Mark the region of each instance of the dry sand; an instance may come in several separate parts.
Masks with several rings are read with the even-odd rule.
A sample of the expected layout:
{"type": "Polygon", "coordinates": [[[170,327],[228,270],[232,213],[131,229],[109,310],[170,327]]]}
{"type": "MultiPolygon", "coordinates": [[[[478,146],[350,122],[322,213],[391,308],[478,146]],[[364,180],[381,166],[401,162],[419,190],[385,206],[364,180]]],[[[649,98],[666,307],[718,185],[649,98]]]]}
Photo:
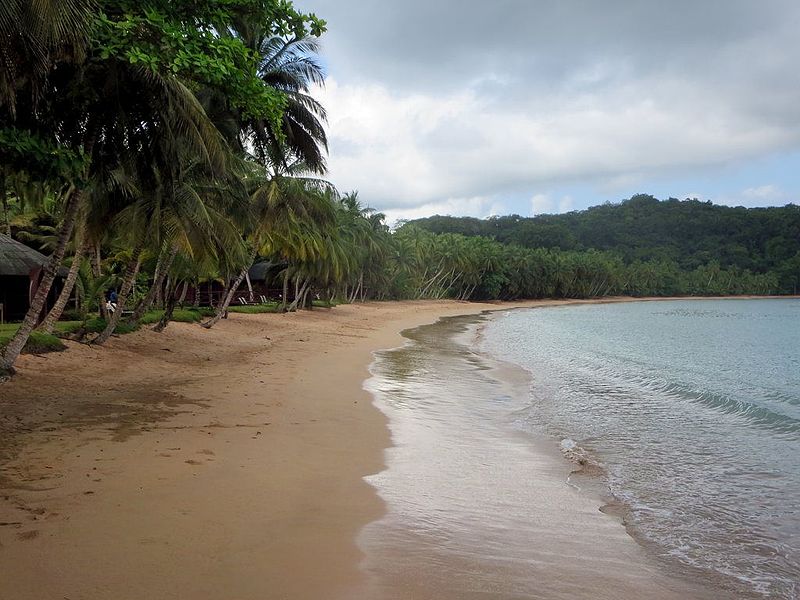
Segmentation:
{"type": "Polygon", "coordinates": [[[385,420],[362,387],[373,350],[400,345],[399,331],[451,315],[501,308],[495,305],[445,301],[377,303],[282,315],[233,315],[210,332],[195,325],[172,324],[161,335],[145,330],[115,339],[102,349],[73,343],[66,353],[21,357],[18,376],[0,387],[0,599],[117,600],[152,599],[231,600],[358,598],[364,582],[355,538],[361,527],[383,515],[383,505],[362,477],[383,469],[382,452],[390,443],[385,420]]]}

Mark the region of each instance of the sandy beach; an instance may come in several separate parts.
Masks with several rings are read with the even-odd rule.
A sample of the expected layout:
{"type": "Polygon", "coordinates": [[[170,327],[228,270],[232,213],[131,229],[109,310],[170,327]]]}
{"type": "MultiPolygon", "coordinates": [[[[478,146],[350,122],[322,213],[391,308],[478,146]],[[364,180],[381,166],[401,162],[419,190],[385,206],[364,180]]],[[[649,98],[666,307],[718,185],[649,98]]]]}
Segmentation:
{"type": "MultiPolygon", "coordinates": [[[[383,470],[383,452],[391,443],[386,421],[363,388],[373,351],[402,344],[400,331],[448,316],[501,308],[497,305],[446,301],[373,303],[281,315],[233,315],[212,330],[175,322],[162,335],[146,330],[113,339],[104,349],[72,343],[67,352],[21,358],[17,377],[0,388],[0,599],[171,599],[370,598],[355,537],[364,526],[382,516],[385,507],[363,477],[383,470]]],[[[642,551],[616,520],[598,512],[596,516],[618,531],[610,547],[626,547],[625,560],[637,560],[642,551]]],[[[639,577],[626,589],[614,589],[613,577],[601,579],[610,597],[631,597],[654,586],[639,577]]]]}

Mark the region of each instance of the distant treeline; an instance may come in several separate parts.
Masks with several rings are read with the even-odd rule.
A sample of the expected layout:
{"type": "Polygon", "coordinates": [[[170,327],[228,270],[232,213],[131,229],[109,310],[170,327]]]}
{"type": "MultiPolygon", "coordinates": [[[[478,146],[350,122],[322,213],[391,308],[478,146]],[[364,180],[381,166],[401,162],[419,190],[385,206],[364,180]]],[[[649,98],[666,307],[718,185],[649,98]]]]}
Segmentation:
{"type": "Polygon", "coordinates": [[[694,200],[660,200],[648,195],[638,195],[618,204],[608,204],[560,215],[545,215],[529,218],[515,215],[485,219],[436,216],[405,223],[395,235],[420,230],[435,236],[454,236],[463,244],[479,243],[492,257],[501,256],[497,261],[485,256],[484,276],[471,297],[577,297],[613,294],[650,295],[796,294],[800,280],[800,206],[760,208],[727,207],[694,200]]]}

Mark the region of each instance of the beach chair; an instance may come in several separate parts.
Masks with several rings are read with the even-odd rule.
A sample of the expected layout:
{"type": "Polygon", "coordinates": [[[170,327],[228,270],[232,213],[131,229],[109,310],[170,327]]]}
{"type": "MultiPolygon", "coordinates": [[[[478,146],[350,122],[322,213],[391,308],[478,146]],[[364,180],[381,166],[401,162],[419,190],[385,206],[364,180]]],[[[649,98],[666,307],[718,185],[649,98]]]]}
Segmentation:
{"type": "Polygon", "coordinates": [[[243,305],[249,305],[247,299],[243,297],[239,296],[238,299],[242,306],[243,305]]]}

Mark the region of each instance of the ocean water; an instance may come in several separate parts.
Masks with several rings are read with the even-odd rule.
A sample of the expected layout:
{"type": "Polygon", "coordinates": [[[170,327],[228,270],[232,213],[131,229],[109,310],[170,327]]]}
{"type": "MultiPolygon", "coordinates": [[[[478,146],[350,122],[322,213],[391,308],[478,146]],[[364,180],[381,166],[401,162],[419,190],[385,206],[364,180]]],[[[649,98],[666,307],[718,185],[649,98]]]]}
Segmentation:
{"type": "MultiPolygon", "coordinates": [[[[448,319],[404,333],[409,340],[403,347],[377,353],[366,388],[373,393],[376,405],[387,415],[393,444],[385,453],[386,469],[367,478],[387,505],[385,516],[363,528],[358,537],[369,585],[359,596],[376,600],[641,600],[677,600],[720,597],[695,579],[676,577],[632,539],[619,520],[601,512],[601,496],[581,488],[570,474],[576,468],[559,450],[560,438],[545,432],[532,408],[531,377],[525,370],[494,359],[485,351],[497,342],[504,354],[512,346],[503,342],[503,328],[517,336],[529,313],[515,312],[503,317],[467,317],[448,319]]],[[[522,338],[514,342],[518,350],[525,346],[522,338]]]]}
{"type": "Polygon", "coordinates": [[[543,435],[559,443],[567,457],[595,467],[572,479],[577,486],[599,490],[620,505],[630,532],[652,558],[670,572],[707,580],[710,586],[726,591],[720,597],[800,598],[800,300],[737,300],[665,301],[573,306],[508,311],[487,319],[477,350],[521,367],[533,376],[523,401],[510,416],[516,429],[533,436],[543,435]]]}

